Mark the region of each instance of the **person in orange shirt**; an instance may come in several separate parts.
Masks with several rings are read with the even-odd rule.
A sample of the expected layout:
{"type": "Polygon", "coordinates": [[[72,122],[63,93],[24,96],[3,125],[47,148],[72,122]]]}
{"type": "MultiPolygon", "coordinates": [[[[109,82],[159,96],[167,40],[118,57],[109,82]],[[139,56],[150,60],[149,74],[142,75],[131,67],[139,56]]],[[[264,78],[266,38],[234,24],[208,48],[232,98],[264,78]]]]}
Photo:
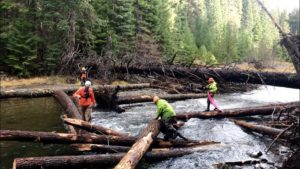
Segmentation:
{"type": "Polygon", "coordinates": [[[85,67],[82,67],[82,68],[80,76],[81,85],[84,86],[87,78],[87,71],[85,67]]]}
{"type": "Polygon", "coordinates": [[[94,94],[93,89],[89,86],[91,86],[91,82],[90,81],[86,81],[85,84],[85,86],[78,89],[73,95],[73,97],[77,98],[77,101],[79,101],[80,110],[83,120],[86,121],[90,122],[91,121],[91,117],[92,107],[96,107],[97,104],[96,103],[94,94]]]}

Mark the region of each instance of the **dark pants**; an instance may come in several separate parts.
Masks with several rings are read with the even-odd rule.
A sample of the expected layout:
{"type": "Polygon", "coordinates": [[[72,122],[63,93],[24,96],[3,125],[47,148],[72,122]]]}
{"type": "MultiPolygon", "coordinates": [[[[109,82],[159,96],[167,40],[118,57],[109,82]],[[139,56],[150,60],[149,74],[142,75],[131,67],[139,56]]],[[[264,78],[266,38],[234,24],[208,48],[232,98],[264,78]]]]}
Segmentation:
{"type": "Polygon", "coordinates": [[[175,118],[176,117],[173,117],[168,120],[166,121],[161,120],[161,131],[165,136],[164,135],[164,140],[168,140],[170,138],[175,139],[177,136],[177,131],[174,127],[174,124],[178,123],[177,122],[175,118]]]}
{"type": "Polygon", "coordinates": [[[81,116],[82,114],[82,120],[89,122],[91,122],[91,116],[92,110],[92,106],[80,106],[81,116]]]}
{"type": "Polygon", "coordinates": [[[81,81],[81,86],[84,86],[86,81],[86,78],[82,78],[81,81]]]}

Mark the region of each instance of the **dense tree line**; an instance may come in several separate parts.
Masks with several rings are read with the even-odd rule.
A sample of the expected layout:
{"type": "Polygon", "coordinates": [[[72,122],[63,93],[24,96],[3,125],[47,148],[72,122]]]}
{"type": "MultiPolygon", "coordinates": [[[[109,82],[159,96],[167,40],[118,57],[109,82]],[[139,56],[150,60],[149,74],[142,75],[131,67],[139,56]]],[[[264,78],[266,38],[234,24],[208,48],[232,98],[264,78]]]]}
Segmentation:
{"type": "MultiPolygon", "coordinates": [[[[228,63],[249,60],[259,60],[272,57],[287,58],[286,52],[278,44],[280,37],[278,32],[268,17],[254,0],[109,0],[74,0],[70,1],[52,0],[1,0],[0,5],[1,16],[0,21],[0,68],[10,73],[25,76],[62,72],[69,73],[78,68],[78,63],[95,63],[103,66],[121,65],[128,66],[133,65],[169,63],[167,64],[181,64],[187,66],[197,63],[204,64],[228,63]]],[[[271,12],[285,31],[299,34],[299,9],[291,13],[275,11],[271,12]]]]}

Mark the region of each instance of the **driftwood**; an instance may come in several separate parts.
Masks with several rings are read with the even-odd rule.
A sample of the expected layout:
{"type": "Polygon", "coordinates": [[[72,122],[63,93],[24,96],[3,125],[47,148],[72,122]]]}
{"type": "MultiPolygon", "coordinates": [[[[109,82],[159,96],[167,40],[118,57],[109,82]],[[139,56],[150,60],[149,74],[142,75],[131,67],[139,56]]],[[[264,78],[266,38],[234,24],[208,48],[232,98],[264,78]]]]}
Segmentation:
{"type": "MultiPolygon", "coordinates": [[[[91,155],[69,156],[56,156],[40,157],[20,158],[16,158],[13,163],[13,169],[51,169],[55,168],[58,169],[73,168],[71,169],[91,168],[95,167],[99,168],[106,167],[110,167],[117,164],[126,153],[117,153],[115,154],[107,154],[91,155]]],[[[196,147],[190,148],[183,148],[165,149],[152,151],[145,154],[144,158],[146,162],[155,161],[159,161],[170,158],[174,157],[178,157],[190,154],[196,152],[203,152],[221,147],[218,145],[207,145],[205,146],[196,147]]]]}
{"type": "Polygon", "coordinates": [[[139,162],[142,158],[143,156],[149,148],[155,138],[156,138],[160,131],[160,122],[157,120],[151,120],[148,125],[144,130],[139,136],[139,138],[130,149],[127,153],[120,161],[115,167],[115,169],[133,169],[139,162]]]}
{"type": "MultiPolygon", "coordinates": [[[[142,96],[127,96],[119,97],[117,101],[118,104],[125,104],[141,102],[148,102],[152,101],[152,97],[148,95],[144,95],[142,96]]],[[[197,98],[202,98],[207,96],[208,95],[203,93],[201,94],[173,94],[159,95],[160,98],[168,100],[181,100],[197,98]]]]}
{"type": "Polygon", "coordinates": [[[288,103],[272,104],[263,106],[251,107],[240,108],[234,109],[224,109],[223,112],[218,111],[200,112],[193,112],[178,114],[176,115],[177,119],[184,120],[186,120],[192,118],[200,118],[204,119],[211,118],[216,118],[235,117],[253,116],[256,115],[268,115],[282,111],[285,108],[289,108],[298,107],[300,104],[300,102],[290,102],[288,103]]]}
{"type": "MultiPolygon", "coordinates": [[[[108,136],[102,135],[80,134],[59,133],[45,132],[28,131],[12,130],[0,130],[0,141],[11,141],[34,142],[46,143],[67,144],[83,143],[100,144],[118,145],[123,146],[132,146],[137,138],[129,136],[108,136]]],[[[220,142],[205,141],[201,141],[191,140],[187,141],[181,140],[176,140],[164,141],[161,139],[157,139],[153,142],[152,146],[157,148],[157,147],[161,148],[178,147],[190,147],[200,145],[212,144],[216,144],[220,142]]]]}
{"type": "MultiPolygon", "coordinates": [[[[47,87],[32,89],[1,89],[0,94],[0,99],[3,98],[22,97],[40,97],[51,96],[55,91],[60,90],[61,90],[67,93],[72,93],[76,91],[79,87],[80,86],[73,85],[71,86],[64,86],[56,87],[50,88],[52,87],[47,87]]],[[[147,88],[151,87],[149,83],[144,83],[140,84],[135,84],[121,85],[119,86],[120,90],[125,90],[136,89],[147,88]]],[[[94,85],[92,86],[96,95],[100,92],[106,89],[113,89],[117,87],[117,85],[94,85]]]]}
{"type": "Polygon", "coordinates": [[[118,136],[127,136],[127,135],[116,131],[99,125],[93,125],[90,123],[82,120],[69,118],[65,118],[63,119],[65,123],[73,126],[77,128],[79,128],[87,131],[92,132],[99,134],[109,135],[118,136]]]}
{"type": "Polygon", "coordinates": [[[265,84],[269,85],[286,87],[295,88],[299,88],[300,84],[300,81],[296,74],[287,73],[271,72],[246,71],[231,69],[216,69],[196,68],[174,67],[165,68],[159,67],[130,67],[127,69],[123,67],[119,67],[114,69],[115,70],[120,73],[127,72],[134,74],[152,74],[154,73],[162,75],[174,77],[179,78],[187,78],[196,76],[200,79],[207,79],[208,76],[214,77],[218,81],[224,81],[242,83],[265,84]]]}
{"type": "Polygon", "coordinates": [[[283,132],[283,130],[269,127],[261,125],[257,125],[245,122],[246,121],[234,120],[235,124],[239,125],[240,126],[249,130],[263,134],[269,135],[273,137],[275,137],[280,134],[282,133],[284,134],[281,135],[282,138],[287,138],[289,137],[289,133],[287,132],[284,133],[283,132]]]}

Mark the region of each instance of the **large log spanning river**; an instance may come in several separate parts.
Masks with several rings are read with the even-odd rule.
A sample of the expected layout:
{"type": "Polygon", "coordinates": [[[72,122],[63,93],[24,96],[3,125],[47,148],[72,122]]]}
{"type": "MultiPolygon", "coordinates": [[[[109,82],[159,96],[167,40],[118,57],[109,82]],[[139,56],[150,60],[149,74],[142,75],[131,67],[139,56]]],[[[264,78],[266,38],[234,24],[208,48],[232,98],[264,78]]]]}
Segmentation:
{"type": "MultiPolygon", "coordinates": [[[[194,140],[203,140],[220,141],[226,145],[222,148],[204,152],[200,152],[151,164],[142,163],[138,168],[151,168],[155,169],[168,168],[177,169],[188,168],[215,168],[212,164],[228,161],[238,161],[251,159],[246,152],[255,152],[262,151],[267,148],[272,141],[270,138],[252,134],[245,131],[228,119],[191,119],[179,130],[183,135],[194,140]]],[[[17,98],[0,100],[1,108],[1,129],[30,130],[65,132],[62,122],[60,118],[61,110],[59,106],[53,98],[39,98],[21,99],[17,98]]],[[[155,106],[151,103],[137,103],[130,105],[120,105],[127,108],[126,112],[122,114],[118,114],[110,111],[94,110],[92,117],[92,123],[102,125],[119,131],[131,133],[136,136],[155,115],[155,106]]],[[[293,101],[299,101],[299,90],[279,87],[266,86],[262,86],[255,90],[244,93],[237,93],[220,95],[216,95],[215,99],[218,103],[220,108],[234,108],[264,105],[271,103],[281,103],[293,101]]],[[[12,168],[13,159],[19,157],[30,157],[59,155],[77,155],[68,145],[44,145],[36,143],[12,142],[0,142],[1,158],[0,163],[1,169],[8,169],[12,168]]],[[[206,99],[193,99],[182,101],[171,102],[177,113],[206,109],[206,99]]],[[[277,151],[272,151],[262,157],[271,162],[280,163],[282,160],[277,151]]]]}

